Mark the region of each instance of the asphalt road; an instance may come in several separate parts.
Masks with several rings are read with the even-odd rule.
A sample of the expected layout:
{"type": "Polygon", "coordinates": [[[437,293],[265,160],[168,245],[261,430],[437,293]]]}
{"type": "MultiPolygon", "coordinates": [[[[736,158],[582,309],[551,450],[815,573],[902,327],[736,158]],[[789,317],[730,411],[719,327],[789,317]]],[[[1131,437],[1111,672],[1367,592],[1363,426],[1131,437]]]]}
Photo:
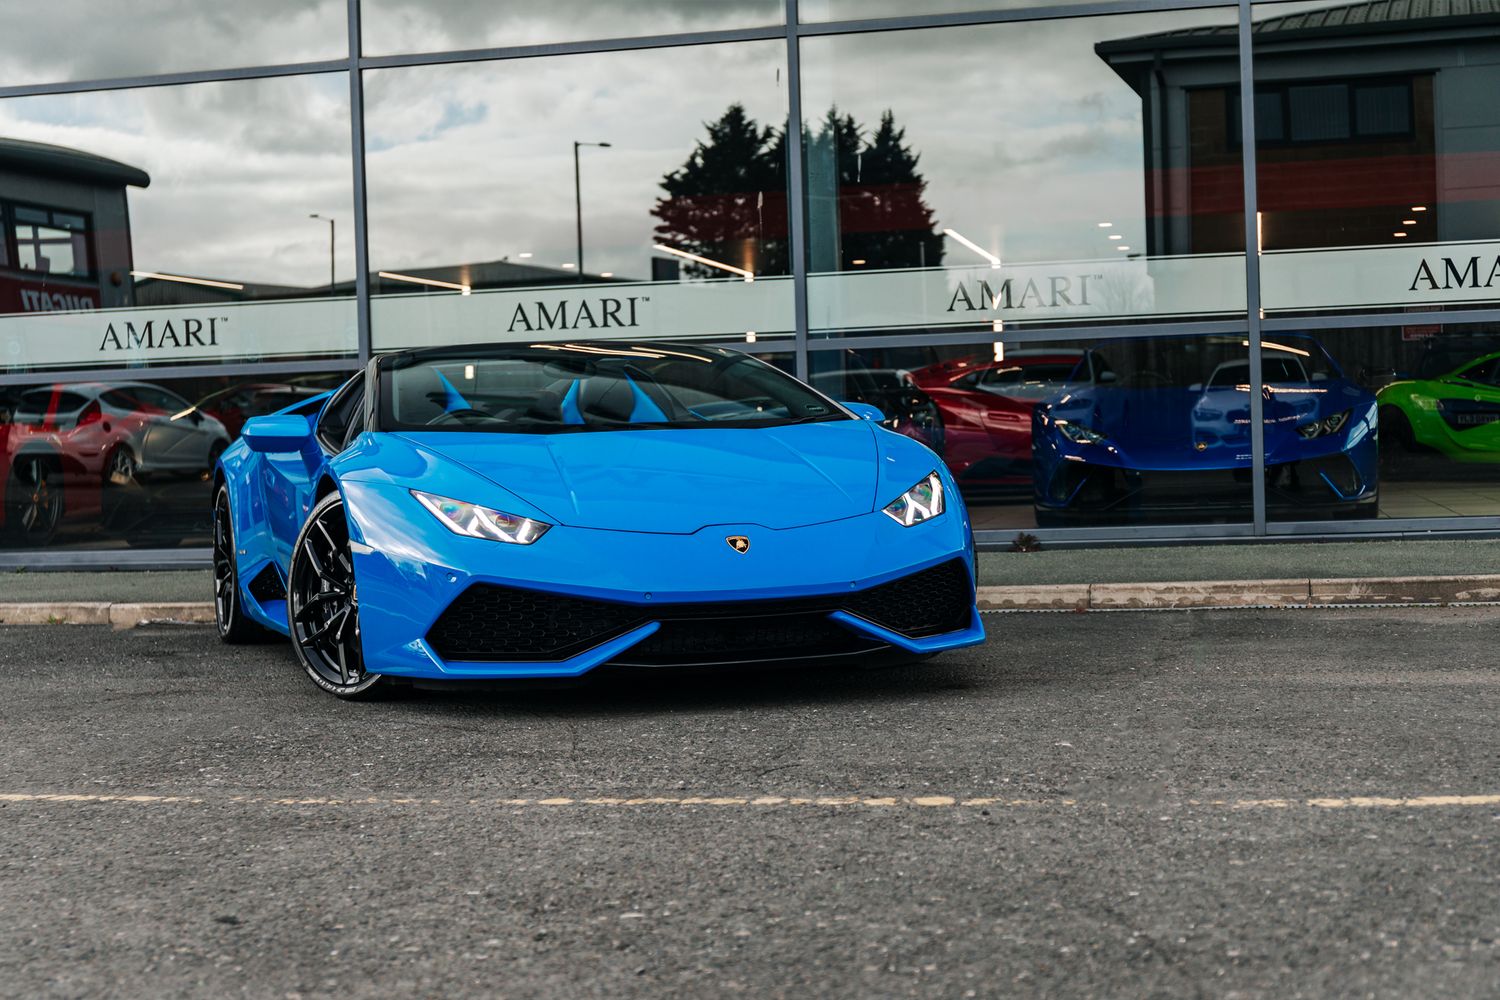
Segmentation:
{"type": "Polygon", "coordinates": [[[313,689],[281,646],[223,649],[203,627],[119,632],[80,626],[0,628],[0,995],[23,997],[763,996],[1492,997],[1500,984],[1500,753],[1497,609],[987,615],[991,643],[911,668],[864,672],[633,680],[563,691],[428,694],[375,704],[341,704],[313,689]]]}

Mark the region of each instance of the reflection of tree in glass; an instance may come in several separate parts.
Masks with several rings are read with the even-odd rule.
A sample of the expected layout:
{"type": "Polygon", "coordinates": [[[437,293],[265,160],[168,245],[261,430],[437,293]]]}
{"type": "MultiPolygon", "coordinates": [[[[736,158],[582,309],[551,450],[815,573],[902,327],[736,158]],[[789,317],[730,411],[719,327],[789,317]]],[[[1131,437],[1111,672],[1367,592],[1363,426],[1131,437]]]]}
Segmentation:
{"type": "MultiPolygon", "coordinates": [[[[789,271],[786,247],[787,226],[784,135],[772,127],[761,128],[737,102],[717,121],[706,124],[708,138],[700,142],[682,167],[664,176],[660,185],[666,193],[651,212],[659,221],[655,231],[661,241],[678,248],[760,274],[784,274],[789,271]]],[[[697,276],[727,277],[726,273],[691,263],[684,269],[697,276]]]]}
{"type": "MultiPolygon", "coordinates": [[[[706,124],[707,133],[681,168],[664,176],[660,185],[666,194],[653,209],[658,239],[675,247],[763,275],[788,273],[785,131],[761,126],[734,103],[719,120],[706,124]]],[[[943,241],[923,196],[927,182],[917,170],[919,157],[904,142],[905,130],[896,127],[892,112],[886,111],[872,137],[849,115],[840,115],[835,107],[825,115],[816,132],[804,125],[810,201],[817,202],[822,191],[838,190],[836,218],[839,267],[878,268],[932,266],[942,262],[943,241]]],[[[696,276],[725,276],[715,269],[689,263],[684,270],[696,276]]],[[[830,206],[813,205],[814,227],[830,206]]],[[[828,270],[830,262],[813,260],[813,270],[828,270]]]]}
{"type": "Polygon", "coordinates": [[[864,132],[849,115],[841,118],[832,110],[824,122],[823,134],[813,141],[821,143],[831,132],[838,171],[839,267],[887,268],[933,266],[942,262],[943,238],[935,229],[934,214],[923,198],[927,181],[917,169],[920,157],[904,143],[905,129],[896,127],[892,111],[885,111],[873,136],[861,144],[860,138],[864,132]]]}

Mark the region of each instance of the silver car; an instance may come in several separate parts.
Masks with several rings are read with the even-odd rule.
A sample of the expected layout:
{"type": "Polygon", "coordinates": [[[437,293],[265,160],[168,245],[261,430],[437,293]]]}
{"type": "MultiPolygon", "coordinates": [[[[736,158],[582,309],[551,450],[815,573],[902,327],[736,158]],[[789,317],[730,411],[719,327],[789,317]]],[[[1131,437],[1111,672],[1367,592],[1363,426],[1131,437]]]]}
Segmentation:
{"type": "Polygon", "coordinates": [[[16,402],[13,420],[18,425],[45,424],[56,429],[64,452],[85,451],[94,455],[65,454],[85,467],[103,458],[105,480],[127,481],[145,473],[204,473],[231,441],[224,425],[174,393],[155,385],[135,382],[80,383],[28,390],[16,402]]]}

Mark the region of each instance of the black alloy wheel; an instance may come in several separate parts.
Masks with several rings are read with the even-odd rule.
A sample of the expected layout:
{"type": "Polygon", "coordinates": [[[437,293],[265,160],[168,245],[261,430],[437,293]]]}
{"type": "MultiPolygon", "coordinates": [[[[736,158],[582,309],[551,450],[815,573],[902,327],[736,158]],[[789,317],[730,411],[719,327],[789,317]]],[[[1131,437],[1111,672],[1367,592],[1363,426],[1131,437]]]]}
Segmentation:
{"type": "Polygon", "coordinates": [[[43,546],[49,543],[57,531],[62,518],[64,502],[60,470],[54,461],[45,456],[32,455],[19,457],[11,469],[5,492],[5,530],[12,540],[23,546],[43,546]]]}
{"type": "Polygon", "coordinates": [[[227,486],[221,485],[216,495],[213,518],[212,535],[214,598],[217,631],[221,641],[227,644],[240,644],[265,641],[272,637],[272,633],[252,621],[245,614],[239,597],[237,562],[227,486]]]}
{"type": "Polygon", "coordinates": [[[365,697],[379,686],[382,676],[364,670],[356,588],[346,513],[341,495],[335,492],[324,497],[314,507],[297,540],[292,555],[288,592],[290,629],[296,654],[313,682],[326,691],[345,699],[365,697]]]}

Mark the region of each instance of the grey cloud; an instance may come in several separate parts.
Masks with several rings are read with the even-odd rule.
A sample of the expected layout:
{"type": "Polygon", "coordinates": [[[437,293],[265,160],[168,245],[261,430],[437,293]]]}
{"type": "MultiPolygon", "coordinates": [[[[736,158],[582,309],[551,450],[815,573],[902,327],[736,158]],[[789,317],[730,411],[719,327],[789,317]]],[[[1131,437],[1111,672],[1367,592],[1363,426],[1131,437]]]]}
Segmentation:
{"type": "MultiPolygon", "coordinates": [[[[534,262],[556,266],[573,258],[572,140],[611,141],[614,149],[584,151],[583,186],[589,269],[639,276],[647,274],[659,178],[682,163],[710,121],[738,100],[763,124],[785,121],[784,43],[762,42],[374,71],[366,75],[371,260],[375,267],[395,269],[535,253],[534,262]]],[[[1143,220],[1139,100],[1092,51],[1097,40],[1223,20],[1223,11],[1064,20],[812,39],[804,44],[804,109],[814,119],[833,102],[868,124],[891,107],[921,160],[939,220],[1016,258],[1051,259],[1095,253],[1093,220],[1112,217],[1124,229],[1143,220]]],[[[326,265],[326,232],[305,217],[315,211],[340,217],[340,277],[352,276],[347,78],[333,75],[0,102],[0,133],[82,148],[141,166],[154,176],[151,189],[130,192],[137,260],[145,267],[291,284],[317,284],[326,265]]],[[[652,4],[607,0],[564,5],[366,0],[374,24],[410,19],[448,44],[485,44],[485,33],[508,17],[575,19],[578,31],[625,35],[648,23],[667,30],[720,24],[757,4],[652,4]]],[[[274,41],[327,1],[265,0],[256,23],[219,40],[219,51],[249,51],[251,36],[263,62],[289,57],[274,41]]],[[[217,0],[175,27],[164,12],[182,9],[177,0],[156,0],[140,16],[159,26],[161,47],[206,43],[230,6],[217,0]]]]}
{"type": "Polygon", "coordinates": [[[24,16],[6,17],[4,34],[0,36],[0,85],[64,81],[341,58],[347,55],[347,21],[345,0],[132,0],[127,3],[92,0],[51,0],[28,5],[24,16]]]}

